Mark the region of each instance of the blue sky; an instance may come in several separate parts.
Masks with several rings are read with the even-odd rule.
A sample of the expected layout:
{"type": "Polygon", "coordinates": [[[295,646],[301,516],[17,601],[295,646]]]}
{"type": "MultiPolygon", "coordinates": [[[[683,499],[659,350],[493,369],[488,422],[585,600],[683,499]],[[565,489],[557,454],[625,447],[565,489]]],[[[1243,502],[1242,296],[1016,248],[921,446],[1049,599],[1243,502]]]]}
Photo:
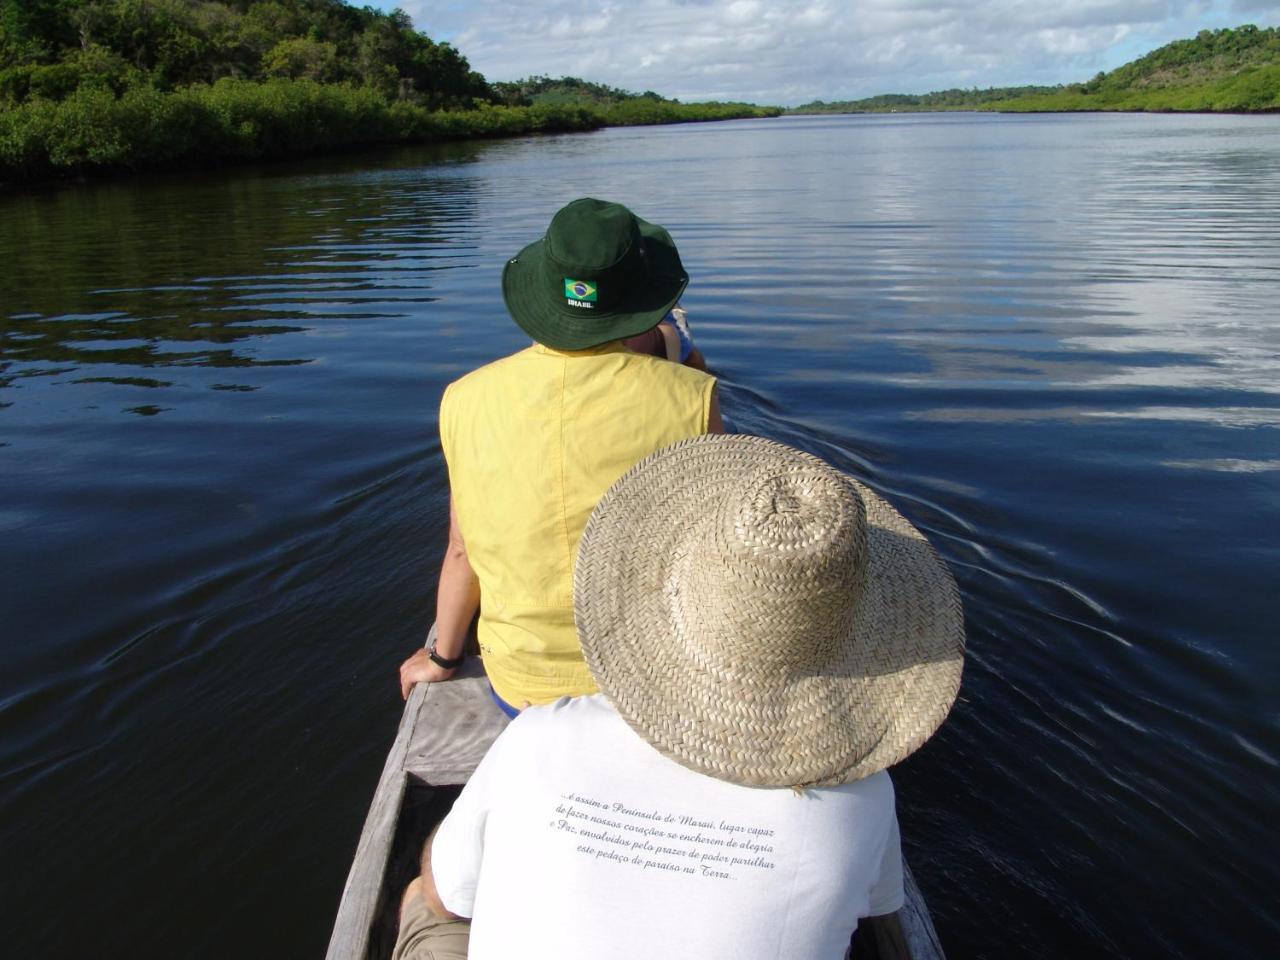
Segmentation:
{"type": "Polygon", "coordinates": [[[536,74],[574,76],[636,91],[651,90],[684,100],[720,99],[791,105],[815,99],[851,99],[882,93],[921,93],[944,88],[1075,82],[1115,67],[1172,40],[1193,36],[1201,29],[1251,24],[1280,26],[1280,0],[832,0],[519,0],[377,2],[372,5],[388,11],[400,5],[429,37],[453,43],[488,80],[513,80],[536,74]]]}

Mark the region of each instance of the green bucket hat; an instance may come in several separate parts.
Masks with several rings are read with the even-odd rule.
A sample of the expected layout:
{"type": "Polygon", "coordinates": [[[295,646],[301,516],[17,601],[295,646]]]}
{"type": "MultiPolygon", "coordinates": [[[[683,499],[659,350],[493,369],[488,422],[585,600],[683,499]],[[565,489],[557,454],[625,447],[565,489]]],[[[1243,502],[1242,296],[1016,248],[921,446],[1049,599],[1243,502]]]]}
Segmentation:
{"type": "Polygon", "coordinates": [[[528,245],[506,264],[503,274],[503,297],[508,310],[517,325],[539,343],[560,350],[579,350],[641,333],[655,326],[679,299],[689,281],[674,243],[665,229],[638,218],[625,206],[585,197],[569,204],[555,214],[544,238],[528,245]]]}

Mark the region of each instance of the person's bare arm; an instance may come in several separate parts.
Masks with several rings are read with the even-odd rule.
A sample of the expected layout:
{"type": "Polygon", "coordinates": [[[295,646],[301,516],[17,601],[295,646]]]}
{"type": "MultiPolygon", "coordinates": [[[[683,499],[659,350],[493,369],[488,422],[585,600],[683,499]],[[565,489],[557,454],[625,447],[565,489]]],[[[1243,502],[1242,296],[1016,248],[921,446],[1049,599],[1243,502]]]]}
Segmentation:
{"type": "Polygon", "coordinates": [[[431,864],[431,850],[438,826],[432,831],[424,845],[421,860],[421,889],[423,897],[432,913],[445,919],[465,919],[449,911],[443,904],[438,894],[433,875],[431,864]]]}
{"type": "Polygon", "coordinates": [[[684,365],[703,372],[707,372],[707,366],[705,358],[701,351],[695,346],[691,346],[690,352],[684,361],[684,365]]]}
{"type": "Polygon", "coordinates": [[[681,347],[679,334],[671,324],[661,321],[656,328],[663,341],[666,358],[670,361],[679,363],[680,359],[681,347]]]}
{"type": "Polygon", "coordinates": [[[725,430],[720,410],[717,387],[713,387],[708,414],[707,434],[723,434],[725,430]]]}
{"type": "MultiPolygon", "coordinates": [[[[436,651],[443,659],[455,659],[463,654],[468,630],[479,606],[480,592],[478,580],[470,564],[454,507],[451,501],[449,540],[443,560],[438,584],[436,616],[436,651]]],[[[430,659],[425,649],[419,649],[400,666],[400,682],[402,697],[406,699],[413,685],[420,682],[438,682],[451,678],[455,671],[444,669],[430,659]]]]}

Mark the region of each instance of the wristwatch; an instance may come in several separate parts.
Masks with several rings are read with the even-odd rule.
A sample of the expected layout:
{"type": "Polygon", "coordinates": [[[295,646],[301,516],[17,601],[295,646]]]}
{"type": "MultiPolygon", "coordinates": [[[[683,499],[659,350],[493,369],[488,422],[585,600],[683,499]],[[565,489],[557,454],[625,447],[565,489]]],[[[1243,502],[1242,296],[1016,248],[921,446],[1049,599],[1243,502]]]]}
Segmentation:
{"type": "Polygon", "coordinates": [[[434,663],[444,669],[455,669],[461,666],[465,662],[466,656],[465,650],[456,657],[451,659],[441,656],[436,650],[436,644],[439,637],[434,637],[427,649],[429,659],[434,663]]]}

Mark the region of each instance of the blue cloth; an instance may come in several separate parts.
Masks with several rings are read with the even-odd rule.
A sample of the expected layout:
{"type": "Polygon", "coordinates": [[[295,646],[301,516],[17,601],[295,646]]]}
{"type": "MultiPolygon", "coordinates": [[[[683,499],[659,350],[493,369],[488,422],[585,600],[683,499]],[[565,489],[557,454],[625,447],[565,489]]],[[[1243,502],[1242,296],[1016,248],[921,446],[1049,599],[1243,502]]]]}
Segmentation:
{"type": "Polygon", "coordinates": [[[506,702],[498,695],[491,685],[489,685],[490,694],[495,702],[504,713],[509,717],[513,719],[518,716],[520,711],[506,702]]]}
{"type": "Polygon", "coordinates": [[[678,362],[684,363],[689,356],[693,348],[693,344],[691,340],[676,323],[670,311],[661,322],[668,324],[676,332],[680,345],[680,353],[678,358],[678,362]]]}

